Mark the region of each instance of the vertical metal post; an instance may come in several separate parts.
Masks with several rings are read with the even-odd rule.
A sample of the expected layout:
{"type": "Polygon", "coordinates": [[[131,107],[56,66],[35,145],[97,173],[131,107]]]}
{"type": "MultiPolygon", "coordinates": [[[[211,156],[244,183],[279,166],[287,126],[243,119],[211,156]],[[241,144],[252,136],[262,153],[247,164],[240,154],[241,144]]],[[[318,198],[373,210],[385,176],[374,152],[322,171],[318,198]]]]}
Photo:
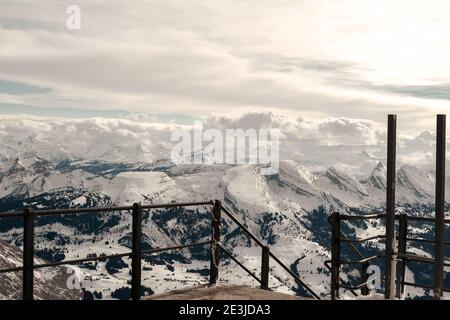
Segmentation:
{"type": "Polygon", "coordinates": [[[24,208],[24,224],[23,247],[23,287],[22,292],[23,296],[23,300],[33,300],[33,282],[34,278],[33,274],[34,268],[34,219],[33,212],[31,208],[24,208]]]}
{"type": "Polygon", "coordinates": [[[142,248],[142,208],[140,203],[134,203],[132,213],[132,265],[131,294],[131,300],[140,300],[141,292],[141,270],[142,248]]]}
{"type": "Polygon", "coordinates": [[[331,215],[332,234],[331,235],[331,255],[332,253],[331,262],[331,293],[330,291],[331,296],[331,300],[334,300],[339,297],[339,280],[340,258],[340,215],[337,211],[331,215]]]}
{"type": "MultiPolygon", "coordinates": [[[[366,262],[361,265],[361,277],[362,283],[366,283],[369,279],[368,272],[368,268],[370,264],[367,262],[366,262]]],[[[366,285],[361,288],[361,295],[365,296],[369,295],[369,287],[366,285]]]]}
{"type": "Polygon", "coordinates": [[[262,252],[261,273],[261,289],[268,290],[269,290],[269,271],[270,253],[270,249],[268,246],[264,246],[263,248],[262,246],[262,252]]]}
{"type": "MultiPolygon", "coordinates": [[[[407,226],[408,228],[407,219],[407,214],[401,214],[399,218],[399,232],[398,251],[398,255],[401,256],[406,254],[407,244],[406,237],[407,239],[407,226]]],[[[402,259],[398,261],[397,264],[396,297],[400,299],[404,299],[404,290],[405,286],[404,283],[405,279],[406,263],[406,259],[403,257],[400,258],[402,259]]]]}
{"type": "Polygon", "coordinates": [[[444,214],[445,198],[445,172],[446,150],[446,115],[438,115],[437,118],[436,154],[436,177],[435,214],[435,272],[434,293],[434,297],[439,300],[443,294],[444,262],[444,231],[445,218],[444,214]]]}
{"type": "Polygon", "coordinates": [[[211,252],[210,275],[210,285],[214,285],[217,283],[219,275],[219,271],[218,267],[220,262],[220,237],[221,215],[221,200],[214,200],[213,208],[212,229],[212,239],[211,252]]]}
{"type": "Polygon", "coordinates": [[[385,298],[390,299],[394,298],[395,292],[395,279],[394,275],[396,274],[396,254],[395,250],[396,246],[395,227],[395,190],[396,168],[396,115],[388,115],[388,122],[387,147],[387,176],[386,199],[386,238],[385,261],[385,298]]]}

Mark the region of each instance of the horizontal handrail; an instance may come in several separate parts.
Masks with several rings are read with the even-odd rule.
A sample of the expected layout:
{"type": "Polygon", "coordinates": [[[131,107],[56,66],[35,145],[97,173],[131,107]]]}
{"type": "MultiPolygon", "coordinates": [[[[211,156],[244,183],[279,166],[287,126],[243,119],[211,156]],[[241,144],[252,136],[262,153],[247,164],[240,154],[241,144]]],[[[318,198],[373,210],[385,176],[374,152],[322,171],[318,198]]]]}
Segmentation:
{"type": "MultiPolygon", "coordinates": [[[[397,256],[399,260],[400,259],[402,258],[408,261],[422,262],[423,263],[434,264],[436,259],[432,258],[421,256],[410,254],[398,254],[397,256]]],[[[450,263],[443,262],[445,263],[442,264],[446,267],[450,267],[450,263]]]]}
{"type": "MultiPolygon", "coordinates": [[[[106,206],[108,207],[85,208],[74,208],[62,209],[40,210],[33,210],[33,215],[36,216],[61,215],[68,214],[91,213],[99,213],[119,211],[131,211],[133,208],[133,206],[106,206]]],[[[158,204],[142,205],[141,208],[144,209],[157,209],[177,207],[202,206],[200,205],[213,205],[213,201],[203,201],[201,202],[172,203],[162,204],[158,204]]],[[[25,213],[18,211],[13,212],[0,212],[0,218],[11,217],[22,217],[25,213]]]]}
{"type": "MultiPolygon", "coordinates": [[[[435,223],[435,218],[427,217],[411,216],[407,216],[407,219],[410,220],[418,221],[431,222],[435,223]]],[[[450,219],[446,219],[443,221],[447,224],[450,224],[450,219]]]]}
{"type": "MultiPolygon", "coordinates": [[[[406,237],[405,240],[409,242],[415,242],[430,243],[434,244],[435,242],[435,240],[428,239],[416,238],[406,237]]],[[[446,246],[450,246],[450,242],[444,242],[445,247],[446,246]]],[[[398,236],[397,239],[399,238],[398,236]]]]}
{"type": "Polygon", "coordinates": [[[353,264],[361,264],[369,262],[373,260],[379,259],[385,257],[380,255],[375,255],[363,259],[357,260],[343,261],[339,261],[340,264],[350,265],[353,264]]]}
{"type": "Polygon", "coordinates": [[[366,238],[358,239],[344,239],[340,241],[346,242],[350,242],[357,243],[369,241],[371,240],[382,239],[386,238],[386,236],[384,235],[374,235],[376,236],[371,236],[366,238]]]}
{"type": "Polygon", "coordinates": [[[158,204],[142,205],[142,209],[157,209],[162,208],[181,207],[199,206],[208,205],[214,205],[214,201],[201,201],[199,202],[190,202],[178,203],[158,204]]]}
{"type": "MultiPolygon", "coordinates": [[[[22,212],[0,212],[0,218],[17,217],[23,218],[24,221],[23,258],[22,266],[5,268],[0,270],[0,274],[12,272],[22,271],[22,294],[24,300],[33,300],[33,273],[36,269],[89,262],[94,261],[103,261],[114,258],[131,257],[131,299],[136,300],[140,299],[141,276],[141,261],[144,255],[165,251],[181,249],[201,245],[213,244],[213,240],[204,241],[195,243],[158,248],[146,250],[142,250],[142,224],[143,210],[152,209],[209,205],[213,206],[214,210],[220,210],[220,201],[209,201],[178,203],[156,204],[141,205],[140,203],[135,203],[131,206],[116,206],[85,208],[54,209],[50,210],[34,210],[28,207],[24,208],[22,212]],[[34,263],[34,233],[35,231],[34,218],[40,216],[74,214],[101,213],[103,212],[128,211],[132,216],[132,251],[118,254],[94,256],[83,258],[37,264],[34,263]]],[[[210,274],[210,283],[214,282],[210,274]]]]}
{"type": "Polygon", "coordinates": [[[370,220],[386,218],[386,215],[384,214],[379,214],[361,215],[344,215],[342,214],[339,216],[341,220],[353,221],[358,220],[370,220]]]}
{"type": "MultiPolygon", "coordinates": [[[[32,288],[29,283],[30,275],[32,280],[32,272],[35,269],[82,263],[94,261],[102,261],[114,258],[132,257],[132,299],[139,299],[140,271],[140,261],[144,255],[152,254],[164,251],[177,250],[202,245],[211,245],[221,250],[261,284],[263,284],[263,279],[260,279],[252,272],[241,263],[229,252],[222,246],[213,230],[213,237],[211,240],[181,245],[144,250],[140,249],[139,246],[141,236],[142,210],[147,209],[155,209],[177,207],[183,207],[207,205],[214,206],[213,223],[220,223],[220,211],[225,212],[227,216],[233,220],[244,232],[262,248],[268,248],[254,235],[226,208],[221,205],[219,200],[215,201],[208,201],[181,203],[155,204],[143,205],[136,203],[131,206],[114,206],[90,208],[76,208],[44,210],[33,210],[29,208],[25,208],[23,212],[0,212],[0,218],[15,217],[22,217],[28,224],[24,229],[24,235],[31,234],[27,237],[29,242],[31,236],[31,254],[26,262],[24,261],[22,267],[12,267],[0,270],[0,274],[8,272],[22,271],[27,274],[27,281],[23,280],[23,286],[28,289],[24,295],[24,299],[32,299],[32,288]],[[133,215],[132,227],[133,231],[133,251],[110,255],[105,255],[38,264],[33,264],[33,250],[34,224],[29,225],[33,217],[40,216],[94,213],[114,212],[117,211],[127,211],[133,215]],[[216,216],[218,210],[219,212],[218,219],[216,216]]],[[[294,273],[271,252],[267,250],[267,257],[271,257],[316,299],[321,298],[310,288],[294,273]]],[[[210,284],[215,282],[210,279],[210,284]]],[[[27,250],[28,254],[30,250],[28,246],[27,250]]],[[[216,233],[221,229],[219,228],[216,233]]]]}
{"type": "MultiPolygon", "coordinates": [[[[40,264],[35,264],[34,269],[53,267],[64,265],[76,264],[95,261],[102,261],[110,259],[117,258],[128,257],[132,255],[132,251],[128,252],[110,255],[101,255],[93,257],[84,258],[76,259],[66,260],[55,262],[51,262],[40,264]]],[[[211,244],[213,242],[211,240],[195,243],[168,247],[153,249],[146,250],[142,250],[142,255],[147,254],[146,255],[165,251],[176,250],[196,246],[211,244]]],[[[23,270],[23,267],[14,267],[6,269],[1,269],[0,273],[14,272],[23,270]]]]}
{"type": "Polygon", "coordinates": [[[23,267],[21,266],[19,267],[13,267],[2,269],[0,270],[0,274],[13,272],[22,271],[23,269],[23,267]]]}
{"type": "Polygon", "coordinates": [[[86,258],[77,259],[60,261],[61,262],[50,262],[42,264],[34,265],[34,268],[37,269],[42,268],[53,267],[62,265],[75,264],[94,261],[102,261],[114,258],[120,258],[133,255],[132,254],[132,252],[128,252],[124,253],[116,254],[105,256],[101,256],[86,258]]]}
{"type": "MultiPolygon", "coordinates": [[[[360,220],[362,221],[367,220],[382,219],[386,218],[386,214],[379,214],[359,215],[350,215],[340,214],[340,219],[350,221],[360,220]]],[[[429,217],[409,216],[407,216],[407,219],[417,221],[434,222],[435,220],[436,219],[429,217]]],[[[446,219],[443,221],[447,224],[450,224],[450,219],[446,219]]],[[[397,214],[394,218],[398,219],[400,215],[397,214]]]]}
{"type": "Polygon", "coordinates": [[[434,258],[432,258],[421,256],[410,254],[404,254],[398,253],[397,256],[399,258],[403,258],[409,261],[415,261],[427,263],[433,263],[435,262],[434,258]]]}

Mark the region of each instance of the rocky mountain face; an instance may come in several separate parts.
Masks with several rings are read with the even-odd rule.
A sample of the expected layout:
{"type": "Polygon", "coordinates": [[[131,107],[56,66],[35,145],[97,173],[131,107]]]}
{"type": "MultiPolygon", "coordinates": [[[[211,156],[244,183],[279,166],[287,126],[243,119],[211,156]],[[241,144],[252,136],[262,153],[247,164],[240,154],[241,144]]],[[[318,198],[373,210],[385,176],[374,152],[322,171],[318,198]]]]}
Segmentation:
{"type": "MultiPolygon", "coordinates": [[[[385,169],[382,162],[372,162],[367,175],[356,174],[338,165],[319,171],[314,171],[295,161],[281,161],[278,175],[263,176],[258,166],[245,165],[237,166],[175,165],[166,160],[143,164],[72,160],[52,163],[31,153],[26,153],[0,161],[0,211],[20,210],[29,205],[35,209],[121,205],[137,202],[150,203],[184,202],[219,199],[253,232],[270,245],[277,256],[299,274],[304,280],[325,297],[329,291],[329,275],[322,263],[329,258],[329,227],[326,220],[327,215],[334,210],[350,214],[359,214],[383,210],[385,198],[385,169]]],[[[131,215],[127,212],[112,212],[97,214],[82,214],[71,216],[40,217],[36,219],[36,255],[41,259],[53,261],[129,251],[131,243],[131,215]]],[[[146,257],[144,262],[143,286],[144,294],[158,293],[185,286],[203,283],[207,280],[210,249],[203,247],[190,250],[172,251],[146,257]]],[[[144,214],[144,248],[155,248],[210,239],[210,208],[200,207],[188,209],[152,210],[144,214]]],[[[84,287],[92,298],[129,298],[129,259],[125,258],[76,266],[83,273],[84,287]]],[[[405,165],[399,168],[397,176],[397,191],[398,209],[422,215],[432,215],[434,182],[433,174],[424,169],[405,165]]],[[[260,264],[260,248],[256,248],[231,221],[223,217],[223,242],[252,270],[258,273],[260,264]]],[[[17,257],[22,243],[21,221],[1,219],[0,224],[0,237],[7,245],[0,247],[1,256],[6,262],[10,254],[17,257]]],[[[256,285],[248,275],[237,270],[234,264],[225,259],[221,268],[221,280],[232,283],[256,285]]],[[[271,278],[272,287],[281,292],[301,292],[300,288],[279,269],[274,266],[271,278]]],[[[383,227],[380,223],[347,224],[344,229],[353,237],[382,233],[383,227]]],[[[3,297],[9,298],[20,287],[14,286],[14,278],[9,278],[7,290],[3,297]]],[[[382,249],[382,245],[374,243],[363,249],[368,253],[382,249]]],[[[420,246],[419,251],[427,256],[432,249],[420,246]]],[[[412,232],[426,234],[431,230],[417,228],[412,232]]],[[[410,269],[412,273],[421,273],[419,269],[410,269]]],[[[45,298],[45,285],[41,296],[45,298]]],[[[418,290],[411,293],[422,294],[418,290]]]]}
{"type": "MultiPolygon", "coordinates": [[[[81,289],[77,289],[69,285],[70,277],[71,273],[69,268],[63,267],[36,270],[34,274],[34,299],[39,300],[79,300],[83,298],[83,294],[81,289]]],[[[22,295],[22,271],[1,274],[0,289],[0,299],[8,299],[10,300],[21,299],[22,295]]],[[[15,247],[0,241],[0,269],[10,268],[22,265],[22,251],[15,247]]],[[[43,259],[36,259],[36,263],[44,263],[43,259]]]]}

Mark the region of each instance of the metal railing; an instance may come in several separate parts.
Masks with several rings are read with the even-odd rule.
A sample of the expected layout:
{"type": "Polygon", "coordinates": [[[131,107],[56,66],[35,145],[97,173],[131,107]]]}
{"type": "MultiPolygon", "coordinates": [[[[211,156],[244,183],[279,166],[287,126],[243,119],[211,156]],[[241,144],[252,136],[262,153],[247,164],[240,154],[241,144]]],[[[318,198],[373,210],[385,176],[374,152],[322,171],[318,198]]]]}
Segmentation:
{"type": "MultiPolygon", "coordinates": [[[[380,219],[385,219],[386,215],[381,214],[357,216],[345,215],[335,212],[329,216],[328,220],[332,226],[331,239],[331,260],[325,261],[331,264],[331,287],[330,294],[332,300],[339,298],[339,289],[341,288],[350,290],[355,296],[355,290],[361,289],[361,294],[366,296],[369,292],[368,281],[368,267],[376,260],[385,258],[385,254],[366,257],[356,248],[355,243],[362,243],[374,240],[386,239],[386,235],[378,235],[360,239],[349,239],[341,230],[341,221],[364,221],[380,219]],[[340,267],[344,265],[354,265],[361,264],[361,283],[353,286],[345,284],[340,276],[340,267]],[[359,260],[341,260],[341,242],[348,244],[351,250],[358,256],[359,260]]],[[[405,280],[405,273],[407,264],[411,261],[422,263],[436,264],[436,259],[407,253],[407,242],[420,242],[424,243],[435,244],[435,240],[408,237],[408,220],[421,222],[434,223],[435,219],[427,217],[423,217],[409,216],[405,214],[399,214],[394,216],[399,225],[398,229],[396,259],[397,264],[396,271],[396,298],[403,298],[406,286],[410,286],[429,289],[434,289],[434,286],[417,283],[409,282],[405,280]]],[[[450,219],[444,219],[445,224],[450,224],[450,219]]],[[[450,289],[442,288],[443,292],[450,292],[450,289]]],[[[444,242],[444,246],[450,246],[450,242],[444,242]]],[[[450,263],[442,263],[446,267],[450,267],[450,263]]],[[[380,281],[385,282],[383,276],[380,281]]]]}
{"type": "Polygon", "coordinates": [[[339,287],[345,287],[354,289],[363,288],[367,294],[367,272],[368,264],[377,259],[384,258],[384,295],[387,300],[395,297],[403,297],[405,285],[433,289],[435,298],[440,299],[447,290],[444,286],[444,267],[450,265],[444,261],[444,247],[450,245],[445,240],[445,224],[450,223],[449,219],[445,219],[446,143],[446,115],[440,113],[436,118],[436,150],[435,193],[435,211],[434,218],[408,216],[403,214],[396,214],[396,155],[397,117],[392,113],[388,117],[387,139],[386,202],[386,214],[380,215],[351,216],[333,213],[330,218],[332,225],[331,249],[332,253],[331,266],[331,298],[336,299],[339,295],[339,287]],[[356,251],[360,260],[352,261],[341,261],[340,253],[340,244],[342,236],[339,223],[344,220],[369,220],[371,219],[385,219],[385,235],[375,236],[364,239],[343,240],[352,245],[350,246],[355,253],[354,243],[361,243],[373,240],[384,238],[385,242],[384,254],[371,257],[365,257],[356,251]],[[434,285],[430,286],[422,284],[416,284],[405,281],[405,272],[406,264],[410,261],[425,263],[432,263],[434,267],[434,285]],[[357,264],[363,265],[361,273],[364,282],[354,287],[347,286],[340,283],[339,269],[341,264],[357,264]],[[434,240],[412,238],[408,237],[408,220],[413,220],[434,223],[434,240]],[[434,244],[434,258],[413,255],[407,253],[407,242],[420,242],[434,244]],[[399,224],[399,232],[397,237],[395,229],[397,220],[399,224]]]}
{"type": "Polygon", "coordinates": [[[271,257],[275,261],[293,277],[299,285],[303,286],[315,300],[321,298],[270,251],[269,247],[265,245],[255,236],[227,209],[222,205],[220,200],[213,201],[144,205],[136,202],[131,206],[62,209],[48,210],[34,210],[26,207],[22,212],[8,212],[0,213],[0,218],[9,218],[18,217],[23,218],[23,266],[1,269],[0,274],[11,272],[22,271],[22,300],[33,300],[34,269],[36,269],[96,261],[102,261],[114,258],[131,257],[131,300],[139,300],[141,296],[141,263],[143,256],[165,251],[183,249],[196,246],[211,245],[211,252],[209,281],[210,285],[216,284],[219,278],[220,251],[233,260],[246,272],[260,283],[262,289],[269,290],[269,263],[271,257]],[[130,252],[67,260],[34,264],[34,248],[35,218],[41,216],[89,213],[94,214],[119,211],[126,211],[132,214],[132,247],[130,252]],[[200,242],[146,250],[142,250],[142,225],[144,209],[157,209],[202,206],[212,206],[211,235],[211,240],[200,242]],[[262,248],[261,276],[258,277],[241,263],[228,251],[221,244],[221,212],[223,212],[262,248]]]}
{"type": "MultiPolygon", "coordinates": [[[[280,266],[291,276],[295,279],[296,282],[307,290],[315,300],[321,300],[320,296],[316,293],[306,284],[289,268],[265,245],[244,226],[228,209],[223,206],[222,207],[223,212],[247,234],[256,244],[262,248],[262,264],[261,269],[262,273],[261,278],[261,288],[268,289],[269,269],[270,271],[269,265],[270,257],[280,266]]],[[[243,265],[236,260],[232,259],[236,262],[242,267],[246,269],[243,265]]],[[[228,256],[230,256],[223,247],[222,249],[228,256]]],[[[253,275],[254,279],[256,277],[253,275]]]]}

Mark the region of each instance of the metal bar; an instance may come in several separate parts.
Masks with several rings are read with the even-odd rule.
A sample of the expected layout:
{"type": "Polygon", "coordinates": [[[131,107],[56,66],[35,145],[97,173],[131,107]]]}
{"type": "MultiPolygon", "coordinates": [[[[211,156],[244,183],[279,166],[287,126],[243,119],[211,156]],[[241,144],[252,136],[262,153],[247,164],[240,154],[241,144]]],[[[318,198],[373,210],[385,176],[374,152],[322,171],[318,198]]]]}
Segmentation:
{"type": "Polygon", "coordinates": [[[22,271],[23,269],[23,267],[11,267],[9,268],[1,269],[0,272],[0,274],[5,273],[13,272],[22,271]]]}
{"type": "Polygon", "coordinates": [[[366,238],[358,239],[341,239],[342,242],[348,242],[357,243],[364,242],[377,239],[384,239],[385,237],[385,235],[377,235],[375,236],[371,236],[366,238]]]}
{"type": "MultiPolygon", "coordinates": [[[[433,243],[434,245],[435,241],[436,240],[425,239],[417,238],[413,238],[407,237],[406,240],[408,242],[418,242],[429,243],[433,243]]],[[[450,246],[450,242],[444,242],[444,246],[450,246]]]]}
{"type": "MultiPolygon", "coordinates": [[[[426,222],[435,223],[435,218],[425,217],[412,216],[408,216],[408,220],[417,221],[421,221],[426,222]]],[[[450,224],[450,219],[446,219],[443,221],[447,224],[450,224]]]]}
{"type": "MultiPolygon", "coordinates": [[[[132,256],[132,252],[128,252],[124,253],[116,254],[112,255],[93,257],[61,261],[57,262],[51,262],[40,264],[34,265],[34,269],[59,266],[62,265],[77,264],[86,262],[97,261],[102,261],[113,258],[118,258],[132,256]]],[[[141,251],[142,255],[152,254],[164,251],[182,249],[195,246],[202,245],[206,245],[211,244],[210,240],[207,241],[190,244],[161,248],[146,250],[141,251]]],[[[0,273],[12,272],[19,271],[23,270],[23,267],[13,267],[6,269],[1,269],[0,273]]]]}
{"type": "Polygon", "coordinates": [[[34,269],[37,269],[50,267],[54,267],[62,265],[69,265],[82,263],[94,261],[102,261],[107,260],[113,258],[118,258],[130,256],[132,255],[132,252],[126,252],[128,253],[114,254],[115,255],[102,256],[87,258],[76,259],[70,260],[66,260],[58,262],[51,262],[35,265],[34,264],[34,269]]]}
{"type": "Polygon", "coordinates": [[[395,250],[396,246],[395,227],[395,190],[396,168],[396,115],[388,115],[387,153],[387,168],[386,205],[386,242],[385,277],[386,281],[385,286],[385,298],[390,299],[394,297],[395,293],[395,277],[392,275],[397,274],[395,270],[396,266],[395,262],[396,258],[396,254],[395,250]]]}
{"type": "Polygon", "coordinates": [[[72,208],[66,209],[44,210],[37,210],[33,212],[35,212],[35,216],[46,216],[55,215],[76,214],[99,213],[119,211],[131,211],[133,207],[131,206],[119,206],[115,207],[111,207],[89,208],[72,208]]]}
{"type": "Polygon", "coordinates": [[[23,227],[24,231],[23,240],[23,279],[22,288],[23,300],[33,300],[33,286],[34,250],[34,218],[32,209],[28,208],[25,208],[24,211],[23,227]]]}
{"type": "MultiPolygon", "coordinates": [[[[426,257],[413,255],[409,254],[405,254],[407,255],[402,255],[397,258],[401,258],[404,257],[407,261],[422,262],[422,263],[435,264],[435,259],[426,257]]],[[[445,267],[450,267],[450,263],[446,262],[444,262],[443,265],[445,267]]]]}
{"type": "Polygon", "coordinates": [[[219,269],[218,269],[220,261],[220,250],[219,246],[220,242],[221,217],[221,202],[215,199],[213,207],[213,214],[211,226],[211,249],[210,272],[210,285],[214,285],[217,283],[219,275],[219,269]]]}
{"type": "Polygon", "coordinates": [[[439,299],[443,296],[444,268],[444,237],[445,231],[444,227],[445,213],[445,172],[446,150],[446,116],[441,114],[437,116],[436,154],[436,177],[435,214],[435,271],[434,294],[435,299],[439,299]]]}
{"type": "Polygon", "coordinates": [[[247,268],[233,256],[233,255],[220,245],[219,246],[220,250],[221,250],[237,264],[245,271],[257,281],[260,283],[261,283],[261,279],[258,277],[252,272],[247,268]]]}
{"type": "Polygon", "coordinates": [[[1,213],[0,214],[0,218],[19,217],[22,217],[23,216],[23,212],[3,212],[1,213]]]}
{"type": "Polygon", "coordinates": [[[261,289],[268,290],[269,290],[269,274],[270,268],[269,269],[270,258],[270,247],[266,246],[262,248],[261,271],[261,289]]]}
{"type": "Polygon", "coordinates": [[[131,271],[132,275],[131,284],[131,300],[140,300],[141,292],[141,270],[142,248],[142,206],[138,203],[133,203],[132,222],[132,264],[131,271]]]}
{"type": "Polygon", "coordinates": [[[386,215],[382,214],[372,214],[370,215],[341,215],[341,220],[347,220],[351,221],[358,220],[368,220],[381,219],[386,218],[386,215]]]}
{"type": "Polygon", "coordinates": [[[191,247],[196,246],[211,244],[213,242],[209,240],[207,241],[206,241],[195,243],[190,244],[173,246],[169,247],[153,249],[146,250],[142,250],[142,255],[147,255],[156,253],[164,251],[177,250],[191,247]]]}
{"type": "MultiPolygon", "coordinates": [[[[403,300],[404,294],[404,290],[405,286],[404,286],[406,266],[406,258],[400,258],[397,262],[396,290],[396,297],[403,300]]],[[[407,246],[407,214],[401,214],[399,220],[399,232],[398,251],[398,255],[402,255],[406,254],[407,246]]]]}
{"type": "MultiPolygon", "coordinates": [[[[421,284],[414,283],[408,282],[404,282],[404,285],[407,286],[417,287],[427,289],[434,289],[434,286],[421,284]]],[[[450,289],[444,288],[443,287],[443,292],[450,292],[450,289]]]]}
{"type": "Polygon", "coordinates": [[[331,300],[334,300],[339,297],[339,293],[340,277],[339,273],[340,267],[340,240],[341,236],[340,225],[340,215],[337,211],[331,215],[331,224],[332,228],[331,239],[331,255],[332,253],[331,262],[331,285],[330,290],[331,300]]]}
{"type": "Polygon", "coordinates": [[[402,283],[406,286],[410,286],[422,288],[427,289],[432,289],[435,287],[428,285],[420,284],[408,282],[404,282],[402,283]]]}
{"type": "MultiPolygon", "coordinates": [[[[35,216],[60,215],[68,214],[91,213],[97,213],[117,211],[130,211],[134,208],[131,206],[113,206],[111,207],[83,208],[53,209],[55,210],[35,210],[34,213],[35,216]]],[[[203,201],[201,202],[173,203],[165,204],[160,204],[142,205],[142,209],[153,209],[179,207],[199,206],[204,205],[211,205],[214,203],[211,201],[203,201]]],[[[19,217],[23,216],[23,212],[0,212],[0,218],[9,217],[19,217]]]]}
{"type": "Polygon", "coordinates": [[[201,202],[192,202],[180,203],[160,204],[142,205],[142,208],[145,209],[158,209],[163,208],[182,207],[196,206],[209,205],[213,205],[214,203],[214,201],[203,201],[201,202]]]}
{"type": "Polygon", "coordinates": [[[403,258],[409,261],[414,261],[428,263],[435,263],[435,259],[431,258],[420,256],[409,254],[400,254],[399,253],[398,258],[403,258]]]}
{"type": "Polygon", "coordinates": [[[385,256],[375,255],[359,260],[341,261],[340,260],[340,265],[344,265],[359,264],[363,264],[371,261],[377,259],[384,257],[385,256]]]}
{"type": "Polygon", "coordinates": [[[223,206],[221,206],[222,210],[225,212],[228,217],[232,219],[232,221],[236,223],[247,235],[261,247],[262,247],[266,246],[255,236],[234,216],[228,209],[223,206]]]}

